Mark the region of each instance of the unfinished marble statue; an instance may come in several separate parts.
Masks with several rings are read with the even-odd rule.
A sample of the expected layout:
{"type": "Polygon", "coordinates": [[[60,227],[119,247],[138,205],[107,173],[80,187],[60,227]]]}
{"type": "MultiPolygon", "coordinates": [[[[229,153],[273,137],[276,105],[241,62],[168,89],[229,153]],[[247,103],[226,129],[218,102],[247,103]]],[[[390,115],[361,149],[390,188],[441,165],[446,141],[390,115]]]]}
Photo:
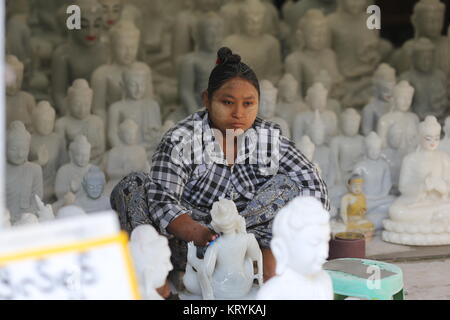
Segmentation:
{"type": "Polygon", "coordinates": [[[378,135],[374,132],[371,132],[365,139],[365,158],[356,164],[352,172],[361,176],[364,181],[363,192],[366,198],[367,204],[367,219],[372,222],[377,230],[382,229],[382,221],[388,217],[389,208],[395,199],[394,197],[389,195],[392,187],[392,183],[389,163],[385,159],[381,157],[382,146],[382,142],[378,135]]]}
{"type": "Polygon", "coordinates": [[[322,267],[328,257],[330,234],[329,214],[317,199],[310,197],[297,197],[280,210],[274,219],[273,228],[273,238],[271,242],[271,248],[276,261],[276,275],[265,283],[257,294],[257,300],[332,300],[334,296],[331,278],[322,267]]]}
{"type": "Polygon", "coordinates": [[[224,21],[220,16],[213,12],[209,12],[197,23],[196,28],[198,37],[197,42],[197,47],[195,51],[181,57],[178,66],[178,87],[179,97],[186,116],[196,112],[202,105],[201,94],[208,86],[208,82],[209,76],[216,63],[217,57],[217,52],[224,36],[224,21]]]}
{"type": "Polygon", "coordinates": [[[266,80],[260,80],[260,87],[261,93],[259,105],[259,114],[258,114],[261,118],[279,125],[281,129],[281,134],[289,139],[291,137],[291,133],[290,128],[287,121],[281,117],[276,116],[278,90],[270,81],[266,80]]]}
{"type": "Polygon", "coordinates": [[[40,101],[32,114],[32,119],[34,131],[31,137],[29,160],[34,161],[41,165],[43,173],[43,181],[44,189],[43,199],[46,203],[52,201],[54,196],[54,184],[57,171],[60,167],[68,162],[68,157],[64,138],[59,134],[54,131],[56,114],[54,109],[48,101],[40,101]],[[45,161],[40,160],[43,158],[42,154],[44,154],[45,161]]]}
{"type": "Polygon", "coordinates": [[[139,225],[131,233],[129,245],[130,250],[136,270],[138,283],[143,300],[164,300],[157,292],[156,289],[162,287],[166,280],[168,274],[173,268],[170,260],[171,252],[168,243],[167,238],[162,236],[150,225],[139,225]]]}
{"type": "Polygon", "coordinates": [[[417,114],[422,121],[428,115],[434,115],[438,120],[443,121],[445,116],[448,114],[447,109],[449,104],[447,88],[447,78],[444,72],[436,67],[435,60],[435,46],[428,38],[419,38],[411,45],[411,66],[409,71],[401,74],[400,79],[408,81],[415,89],[413,101],[410,109],[417,114]]]}
{"type": "Polygon", "coordinates": [[[303,100],[303,99],[299,92],[299,88],[298,81],[290,73],[286,73],[280,80],[278,83],[278,101],[276,109],[276,115],[283,118],[287,122],[289,127],[291,128],[291,133],[294,125],[294,121],[297,114],[309,110],[309,108],[303,100]]]}
{"type": "Polygon", "coordinates": [[[42,169],[39,165],[28,161],[28,157],[30,148],[31,136],[21,121],[13,121],[8,127],[6,139],[6,154],[7,162],[5,170],[6,176],[6,206],[11,215],[11,223],[14,224],[20,220],[22,214],[27,213],[34,212],[36,208],[34,197],[36,195],[43,197],[43,180],[42,169]]]}
{"type": "Polygon", "coordinates": [[[415,90],[407,81],[402,80],[394,87],[391,111],[383,115],[378,122],[377,132],[380,138],[382,139],[384,148],[387,144],[387,133],[390,127],[395,124],[401,127],[403,132],[403,136],[401,145],[401,149],[405,154],[414,151],[418,145],[417,136],[419,120],[418,116],[414,113],[409,111],[410,107],[412,103],[415,90]]]}
{"type": "Polygon", "coordinates": [[[383,63],[378,66],[378,67],[373,76],[373,95],[369,103],[362,109],[362,121],[361,128],[362,134],[366,136],[371,132],[377,130],[378,122],[383,115],[389,112],[392,105],[391,102],[394,88],[397,82],[396,79],[396,70],[387,64],[383,63]]]}
{"type": "Polygon", "coordinates": [[[88,82],[84,79],[77,79],[68,90],[67,96],[68,114],[58,119],[55,125],[55,131],[64,137],[67,146],[79,135],[84,135],[91,145],[90,160],[95,164],[100,164],[106,148],[105,139],[104,121],[98,116],[91,113],[93,91],[89,86],[88,82]]]}
{"type": "Polygon", "coordinates": [[[374,224],[366,218],[367,206],[366,197],[364,193],[364,188],[367,184],[363,178],[357,174],[350,176],[348,183],[348,190],[349,192],[342,197],[340,209],[340,216],[343,222],[346,226],[346,232],[353,232],[362,233],[365,237],[366,240],[370,240],[373,236],[375,229],[374,224]]]}
{"type": "Polygon", "coordinates": [[[23,63],[18,60],[16,56],[8,55],[6,57],[6,65],[12,72],[12,79],[6,83],[6,125],[8,125],[14,121],[19,121],[23,122],[28,131],[32,133],[32,126],[31,115],[36,106],[35,98],[30,94],[21,90],[23,81],[24,69],[23,63]]]}
{"type": "Polygon", "coordinates": [[[301,140],[295,141],[296,146],[309,161],[313,161],[313,159],[315,151],[315,146],[313,142],[311,140],[309,136],[305,135],[300,139],[301,140]]]}
{"type": "Polygon", "coordinates": [[[326,142],[328,143],[330,139],[338,134],[338,122],[336,114],[332,111],[326,109],[328,100],[328,91],[322,83],[316,83],[308,89],[305,101],[311,110],[300,113],[296,116],[293,131],[293,135],[294,139],[297,139],[305,134],[305,131],[307,124],[312,122],[316,110],[319,111],[322,120],[325,124],[326,130],[326,142]]]}
{"type": "Polygon", "coordinates": [[[385,230],[382,235],[383,240],[390,242],[409,245],[437,245],[450,244],[450,202],[449,198],[450,188],[450,156],[443,151],[437,150],[440,139],[441,127],[434,116],[427,116],[419,126],[419,146],[417,150],[407,155],[404,159],[401,170],[399,187],[401,195],[390,208],[389,219],[384,221],[385,230]]]}
{"type": "Polygon", "coordinates": [[[427,38],[434,44],[435,48],[434,55],[436,66],[448,76],[450,76],[450,50],[448,46],[446,37],[441,34],[444,27],[446,6],[445,4],[439,0],[420,0],[415,5],[411,19],[415,32],[414,38],[405,42],[402,48],[395,53],[393,59],[396,68],[400,74],[409,70],[412,64],[412,54],[414,43],[421,38],[427,38]]]}
{"type": "Polygon", "coordinates": [[[119,181],[132,172],[150,172],[150,165],[147,159],[146,151],[144,147],[138,144],[139,140],[139,127],[132,119],[126,119],[120,124],[118,133],[122,143],[108,151],[105,162],[106,173],[108,177],[108,181],[105,193],[109,194],[119,181]]]}
{"type": "Polygon", "coordinates": [[[266,79],[276,84],[282,74],[281,47],[279,41],[270,34],[264,33],[263,28],[264,24],[264,20],[267,10],[260,0],[245,0],[241,6],[239,12],[239,19],[241,26],[241,32],[233,34],[225,38],[223,42],[223,46],[228,47],[234,52],[238,53],[242,58],[245,63],[252,67],[259,79],[266,79]]]}
{"type": "Polygon", "coordinates": [[[111,209],[110,201],[109,196],[105,195],[104,190],[105,190],[106,180],[105,175],[98,166],[91,166],[82,178],[80,190],[76,193],[76,199],[73,204],[74,205],[80,207],[87,213],[92,213],[106,211],[111,209]]]}
{"type": "Polygon", "coordinates": [[[392,185],[391,194],[398,195],[398,185],[399,181],[402,162],[405,155],[405,151],[401,148],[403,136],[402,126],[397,124],[393,124],[389,129],[387,135],[387,143],[386,147],[382,151],[382,156],[388,163],[390,168],[392,185]]]}
{"type": "Polygon", "coordinates": [[[76,29],[68,31],[69,36],[68,40],[54,51],[52,61],[52,89],[53,99],[58,114],[63,115],[67,113],[67,107],[65,99],[68,87],[77,79],[84,79],[89,80],[95,69],[104,64],[109,62],[110,57],[109,50],[106,44],[100,41],[100,37],[102,32],[102,20],[103,10],[97,0],[77,0],[74,4],[78,5],[81,10],[81,30],[76,29]]]}
{"type": "Polygon", "coordinates": [[[59,201],[61,201],[67,193],[71,192],[75,194],[80,190],[83,177],[92,165],[89,163],[90,159],[91,146],[86,137],[82,135],[79,135],[69,144],[69,154],[70,162],[58,169],[55,181],[55,193],[59,201]]]}
{"type": "Polygon", "coordinates": [[[91,81],[92,89],[94,93],[93,97],[92,108],[93,113],[101,117],[106,124],[108,117],[108,110],[112,104],[123,99],[124,95],[124,89],[122,81],[122,76],[125,70],[133,68],[146,70],[147,76],[145,97],[153,97],[153,92],[152,75],[150,67],[145,63],[137,61],[137,57],[140,40],[140,32],[132,21],[124,20],[117,23],[110,31],[112,55],[112,63],[103,65],[96,69],[92,75],[91,81]]]}
{"type": "Polygon", "coordinates": [[[188,248],[186,272],[183,281],[188,292],[202,296],[204,300],[221,299],[242,299],[249,295],[256,278],[261,288],[262,282],[262,254],[254,235],[246,232],[245,219],[239,214],[233,201],[222,198],[214,203],[211,212],[213,229],[222,235],[206,249],[204,260],[197,257],[195,245],[190,241],[188,248]],[[254,268],[254,262],[256,262],[256,275],[254,268]]]}
{"type": "Polygon", "coordinates": [[[330,90],[330,95],[334,97],[337,96],[342,96],[342,82],[344,79],[338,68],[336,55],[334,51],[329,48],[329,41],[330,33],[327,20],[323,13],[319,10],[314,9],[307,12],[299,22],[297,32],[301,34],[304,45],[298,48],[292,53],[287,56],[285,62],[285,70],[289,70],[294,76],[300,84],[300,91],[302,96],[306,96],[308,90],[315,82],[316,75],[322,70],[326,70],[331,78],[332,82],[330,90]]]}
{"type": "Polygon", "coordinates": [[[109,109],[108,136],[110,145],[114,147],[122,144],[121,140],[118,133],[120,124],[126,119],[132,119],[139,127],[139,144],[146,148],[147,154],[150,159],[160,140],[160,132],[162,125],[160,108],[157,102],[153,99],[145,96],[148,78],[148,70],[134,66],[123,72],[122,79],[125,90],[125,98],[113,104],[109,109]]]}

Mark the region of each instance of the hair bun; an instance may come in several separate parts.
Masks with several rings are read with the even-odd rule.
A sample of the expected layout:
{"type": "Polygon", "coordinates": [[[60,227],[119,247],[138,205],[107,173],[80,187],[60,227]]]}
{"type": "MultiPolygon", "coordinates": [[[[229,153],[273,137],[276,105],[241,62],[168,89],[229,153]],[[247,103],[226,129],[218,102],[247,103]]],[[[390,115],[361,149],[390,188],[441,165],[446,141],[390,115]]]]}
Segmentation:
{"type": "Polygon", "coordinates": [[[219,49],[217,54],[218,58],[217,60],[217,64],[238,64],[241,62],[241,58],[239,55],[235,54],[227,47],[223,47],[219,49]]]}

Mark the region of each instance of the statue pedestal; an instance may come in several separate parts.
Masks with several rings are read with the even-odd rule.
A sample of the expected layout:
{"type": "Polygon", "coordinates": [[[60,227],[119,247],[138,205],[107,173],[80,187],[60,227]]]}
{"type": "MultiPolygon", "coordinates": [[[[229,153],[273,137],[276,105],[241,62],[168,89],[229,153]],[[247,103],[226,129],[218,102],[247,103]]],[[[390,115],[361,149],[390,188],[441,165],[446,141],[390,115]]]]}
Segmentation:
{"type": "Polygon", "coordinates": [[[450,223],[415,223],[399,222],[388,219],[383,221],[385,230],[382,234],[382,239],[388,242],[406,245],[424,246],[437,245],[446,245],[450,244],[450,223]]]}

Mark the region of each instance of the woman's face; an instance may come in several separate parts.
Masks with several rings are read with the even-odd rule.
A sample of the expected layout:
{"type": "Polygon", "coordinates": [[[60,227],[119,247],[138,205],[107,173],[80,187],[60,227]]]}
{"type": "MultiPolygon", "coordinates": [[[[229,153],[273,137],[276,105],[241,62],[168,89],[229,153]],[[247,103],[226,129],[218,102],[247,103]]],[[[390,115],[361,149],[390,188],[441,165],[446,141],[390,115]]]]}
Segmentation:
{"type": "Polygon", "coordinates": [[[206,91],[203,94],[203,102],[209,112],[209,116],[214,126],[222,132],[226,132],[226,128],[236,130],[240,129],[244,131],[252,127],[258,112],[259,98],[257,89],[248,81],[241,78],[233,78],[224,83],[219,89],[214,92],[210,100],[206,91]]]}

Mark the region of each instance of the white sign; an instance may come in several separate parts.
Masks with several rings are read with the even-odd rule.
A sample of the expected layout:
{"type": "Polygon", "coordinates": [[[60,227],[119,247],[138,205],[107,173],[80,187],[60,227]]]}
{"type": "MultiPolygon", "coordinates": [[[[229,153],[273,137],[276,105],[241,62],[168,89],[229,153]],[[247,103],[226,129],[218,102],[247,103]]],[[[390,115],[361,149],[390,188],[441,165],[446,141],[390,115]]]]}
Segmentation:
{"type": "Polygon", "coordinates": [[[132,299],[140,299],[135,275],[127,244],[128,238],[125,233],[120,232],[116,215],[112,213],[98,213],[90,216],[51,221],[43,224],[13,228],[9,231],[0,233],[0,300],[44,299],[48,300],[85,299],[119,300],[132,299]]]}

